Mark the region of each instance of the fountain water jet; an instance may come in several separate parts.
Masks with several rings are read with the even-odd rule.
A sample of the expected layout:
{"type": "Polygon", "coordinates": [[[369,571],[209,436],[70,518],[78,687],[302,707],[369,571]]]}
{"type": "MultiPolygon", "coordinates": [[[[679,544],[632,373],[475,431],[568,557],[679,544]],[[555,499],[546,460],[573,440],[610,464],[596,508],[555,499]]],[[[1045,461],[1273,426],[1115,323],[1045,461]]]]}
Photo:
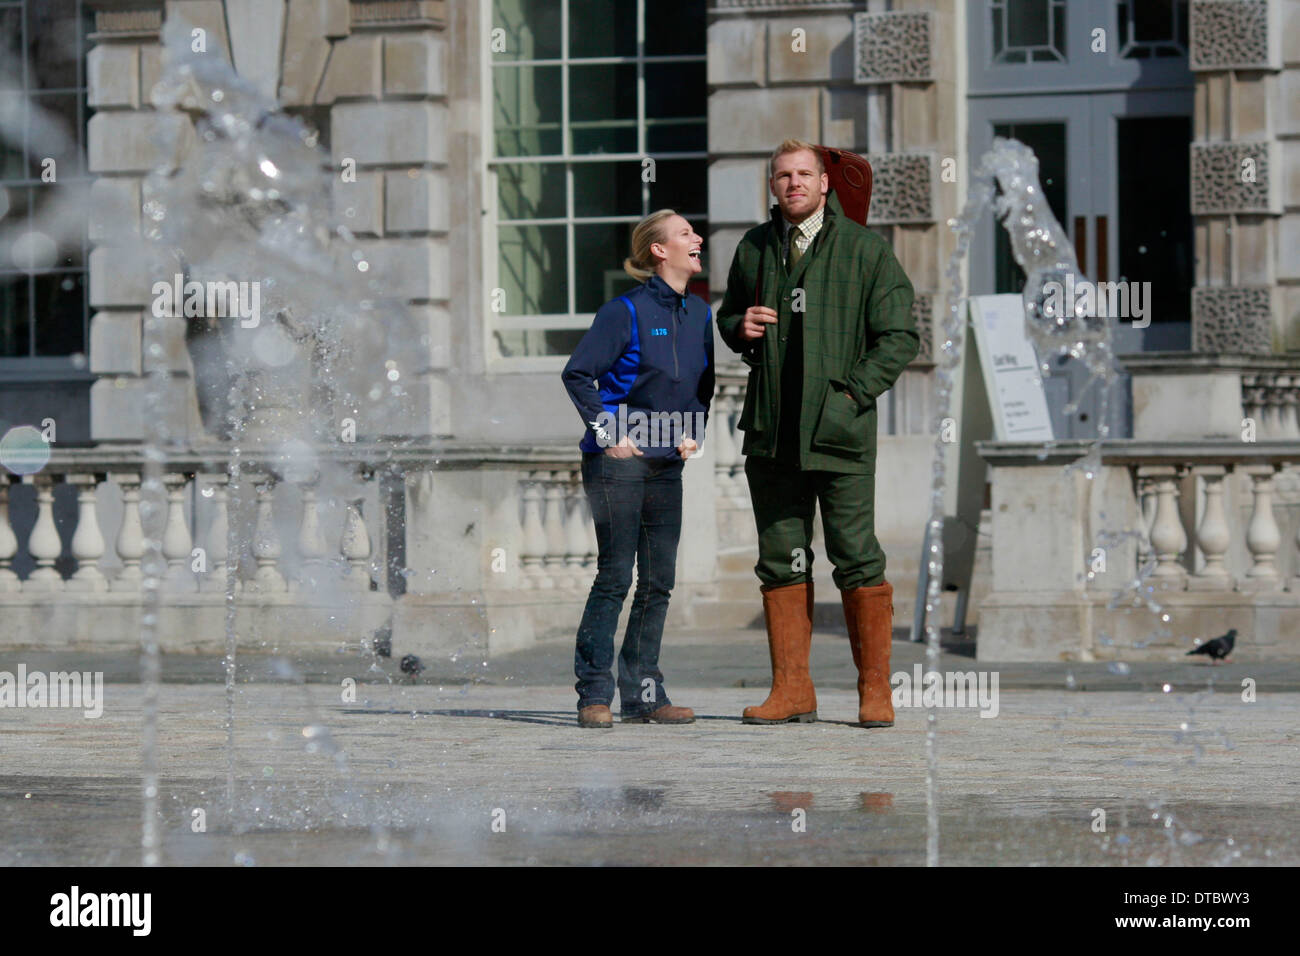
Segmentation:
{"type": "MultiPolygon", "coordinates": [[[[940,328],[943,334],[936,361],[933,430],[936,436],[927,537],[926,646],[927,667],[937,672],[940,658],[940,597],[944,560],[943,535],[946,470],[942,423],[950,414],[954,375],[962,362],[966,299],[960,266],[967,253],[977,224],[988,207],[1007,230],[1014,258],[1027,275],[1023,291],[1026,335],[1035,346],[1044,376],[1051,373],[1048,357],[1056,355],[1082,360],[1091,374],[1085,389],[1100,381],[1102,389],[1098,438],[1081,459],[1067,466],[1067,473],[1081,468],[1089,481],[1101,472],[1101,443],[1108,435],[1109,394],[1118,374],[1111,343],[1111,331],[1107,318],[1086,313],[1080,302],[1071,312],[1055,307],[1049,284],[1065,285],[1067,277],[1082,280],[1073,248],[1051,211],[1039,183],[1037,159],[1029,148],[1017,140],[998,137],[973,171],[967,201],[960,215],[949,222],[957,241],[944,273],[949,285],[949,308],[940,328]]],[[[933,707],[926,707],[926,740],[927,866],[939,865],[937,714],[933,707]]]]}

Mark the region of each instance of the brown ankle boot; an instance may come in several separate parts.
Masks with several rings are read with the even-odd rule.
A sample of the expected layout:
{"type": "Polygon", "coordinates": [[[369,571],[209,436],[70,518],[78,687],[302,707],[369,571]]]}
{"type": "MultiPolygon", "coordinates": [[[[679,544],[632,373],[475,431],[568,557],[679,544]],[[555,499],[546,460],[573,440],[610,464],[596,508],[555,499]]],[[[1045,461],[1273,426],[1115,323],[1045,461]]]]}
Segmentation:
{"type": "Polygon", "coordinates": [[[580,727],[594,729],[612,729],[613,725],[612,713],[607,705],[592,705],[578,709],[578,722],[580,727]]]}
{"type": "Polygon", "coordinates": [[[891,727],[894,721],[889,669],[892,635],[892,585],[887,582],[877,586],[852,589],[841,592],[854,662],[858,670],[859,727],[891,727]]]}
{"type": "Polygon", "coordinates": [[[771,692],[762,705],[744,708],[742,721],[749,724],[772,724],[790,722],[812,722],[817,719],[815,690],[809,672],[809,659],[812,633],[813,587],[811,582],[762,589],[764,609],[773,676],[771,692]]]}
{"type": "Polygon", "coordinates": [[[672,724],[685,724],[694,722],[696,718],[694,712],[691,708],[672,705],[663,705],[654,711],[643,715],[638,716],[621,718],[623,723],[649,723],[672,724]]]}

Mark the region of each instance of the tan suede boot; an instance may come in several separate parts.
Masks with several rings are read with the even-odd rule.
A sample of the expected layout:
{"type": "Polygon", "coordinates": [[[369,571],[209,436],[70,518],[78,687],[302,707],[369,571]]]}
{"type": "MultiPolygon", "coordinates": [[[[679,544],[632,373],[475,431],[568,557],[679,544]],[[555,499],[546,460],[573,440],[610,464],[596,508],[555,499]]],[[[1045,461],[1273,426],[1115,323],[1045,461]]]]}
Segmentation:
{"type": "Polygon", "coordinates": [[[817,720],[815,691],[809,672],[809,659],[812,633],[813,587],[811,582],[762,589],[764,609],[773,676],[771,692],[763,704],[744,708],[742,722],[750,724],[773,724],[789,722],[812,722],[817,720]]]}
{"type": "Polygon", "coordinates": [[[858,727],[891,727],[894,721],[889,668],[892,638],[892,585],[886,582],[875,587],[862,587],[841,592],[854,662],[858,670],[859,718],[858,727]]]}

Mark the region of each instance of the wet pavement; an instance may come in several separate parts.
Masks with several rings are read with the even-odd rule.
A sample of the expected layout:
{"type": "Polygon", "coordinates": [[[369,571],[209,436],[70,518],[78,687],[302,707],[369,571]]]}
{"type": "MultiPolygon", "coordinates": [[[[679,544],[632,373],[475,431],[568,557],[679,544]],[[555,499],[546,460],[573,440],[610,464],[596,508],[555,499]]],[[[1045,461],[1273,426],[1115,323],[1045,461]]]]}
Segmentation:
{"type": "MultiPolygon", "coordinates": [[[[489,663],[465,661],[423,683],[390,682],[391,662],[347,654],[288,667],[246,655],[244,674],[266,680],[238,686],[233,814],[227,798],[224,691],[209,660],[170,658],[160,701],[164,861],[172,864],[407,863],[486,864],[919,864],[925,862],[925,710],[900,707],[895,728],[867,731],[852,726],[857,702],[843,638],[820,634],[814,644],[820,723],[753,728],[738,722],[740,710],[763,697],[767,657],[759,635],[745,633],[677,640],[663,656],[674,703],[695,707],[701,719],[688,726],[617,725],[609,732],[576,728],[568,645],[550,645],[489,663]]],[[[1294,665],[1168,663],[1114,672],[1101,665],[1019,665],[1000,670],[996,718],[971,707],[938,709],[940,856],[947,864],[1300,864],[1300,696],[1289,690],[1294,665]],[[1243,701],[1242,678],[1257,680],[1257,698],[1243,701]]],[[[66,709],[0,709],[0,864],[133,864],[139,862],[141,686],[124,682],[136,665],[129,656],[102,660],[10,652],[0,656],[0,670],[102,669],[108,679],[101,718],[66,709]]],[[[911,670],[922,649],[898,642],[892,670],[911,670]]],[[[939,669],[989,671],[954,653],[939,669]]]]}

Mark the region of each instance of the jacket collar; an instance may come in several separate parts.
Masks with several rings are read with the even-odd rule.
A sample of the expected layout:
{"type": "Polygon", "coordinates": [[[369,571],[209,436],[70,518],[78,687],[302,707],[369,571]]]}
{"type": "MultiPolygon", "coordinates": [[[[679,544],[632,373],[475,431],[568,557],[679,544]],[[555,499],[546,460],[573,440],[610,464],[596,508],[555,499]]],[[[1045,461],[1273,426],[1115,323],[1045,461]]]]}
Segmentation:
{"type": "Polygon", "coordinates": [[[683,307],[689,291],[685,294],[680,295],[658,275],[656,274],[649,277],[644,283],[645,287],[653,300],[667,308],[683,307]]]}

